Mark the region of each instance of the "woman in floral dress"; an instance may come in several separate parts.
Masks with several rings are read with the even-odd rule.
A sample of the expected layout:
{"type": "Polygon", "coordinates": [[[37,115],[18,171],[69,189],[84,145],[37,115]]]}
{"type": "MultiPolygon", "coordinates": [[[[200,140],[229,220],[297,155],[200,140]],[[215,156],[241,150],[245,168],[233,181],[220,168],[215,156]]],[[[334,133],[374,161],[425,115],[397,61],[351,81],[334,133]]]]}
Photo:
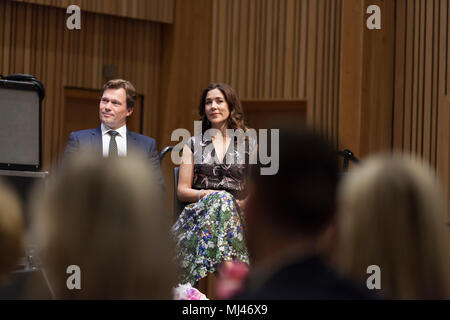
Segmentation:
{"type": "Polygon", "coordinates": [[[194,285],[202,278],[215,271],[221,263],[231,263],[236,260],[249,264],[249,260],[244,238],[242,210],[245,210],[246,197],[245,180],[247,167],[256,150],[256,138],[247,136],[242,140],[227,134],[227,129],[242,129],[241,133],[248,131],[244,123],[242,106],[235,92],[230,86],[220,83],[213,83],[204,90],[198,110],[202,120],[202,136],[192,136],[184,146],[177,193],[179,200],[191,203],[184,208],[173,227],[173,231],[177,246],[177,258],[181,268],[182,277],[181,282],[194,285]]]}

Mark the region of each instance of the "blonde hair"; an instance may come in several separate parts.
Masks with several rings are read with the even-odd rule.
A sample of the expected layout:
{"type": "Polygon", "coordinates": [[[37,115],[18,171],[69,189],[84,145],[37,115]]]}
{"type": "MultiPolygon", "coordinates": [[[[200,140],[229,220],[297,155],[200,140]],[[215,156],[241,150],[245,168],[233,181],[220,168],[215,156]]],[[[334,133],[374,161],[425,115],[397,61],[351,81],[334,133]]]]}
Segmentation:
{"type": "Polygon", "coordinates": [[[449,274],[450,254],[445,223],[445,204],[442,193],[434,173],[428,166],[415,160],[385,155],[375,157],[364,162],[363,166],[354,170],[344,181],[339,194],[339,239],[338,264],[345,274],[365,283],[369,276],[366,272],[369,265],[378,265],[381,270],[381,291],[387,297],[398,299],[407,299],[450,298],[450,279],[449,274]]]}
{"type": "Polygon", "coordinates": [[[35,224],[36,236],[42,248],[44,266],[48,271],[50,282],[57,298],[122,299],[170,299],[172,295],[171,288],[175,286],[176,277],[169,226],[170,215],[166,211],[163,193],[147,161],[137,157],[109,159],[99,159],[91,155],[81,154],[65,166],[59,177],[50,182],[48,191],[38,207],[38,217],[35,224]],[[70,275],[65,272],[69,265],[78,265],[81,270],[81,290],[68,290],[65,283],[70,275]]]}
{"type": "Polygon", "coordinates": [[[16,194],[9,188],[0,181],[0,282],[6,280],[9,274],[17,265],[19,259],[23,254],[23,238],[24,234],[23,227],[23,221],[22,212],[19,200],[16,194]]]}

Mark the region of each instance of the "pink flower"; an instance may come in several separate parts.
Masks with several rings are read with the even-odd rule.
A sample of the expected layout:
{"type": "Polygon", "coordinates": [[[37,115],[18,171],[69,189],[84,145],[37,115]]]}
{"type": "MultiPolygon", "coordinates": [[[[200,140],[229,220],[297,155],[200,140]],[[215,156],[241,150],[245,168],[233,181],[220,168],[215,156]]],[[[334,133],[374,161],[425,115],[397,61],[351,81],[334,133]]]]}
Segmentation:
{"type": "Polygon", "coordinates": [[[189,284],[179,284],[177,288],[174,289],[174,300],[208,300],[206,296],[198,290],[194,288],[189,284]]]}
{"type": "Polygon", "coordinates": [[[188,300],[204,300],[201,298],[205,298],[205,295],[201,293],[201,292],[194,288],[192,288],[187,291],[188,300]]]}

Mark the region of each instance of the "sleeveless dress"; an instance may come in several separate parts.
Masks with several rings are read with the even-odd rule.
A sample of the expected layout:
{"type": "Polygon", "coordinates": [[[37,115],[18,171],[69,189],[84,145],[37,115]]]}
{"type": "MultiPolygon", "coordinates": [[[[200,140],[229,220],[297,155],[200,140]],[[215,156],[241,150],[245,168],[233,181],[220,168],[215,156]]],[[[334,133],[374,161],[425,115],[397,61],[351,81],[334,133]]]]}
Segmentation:
{"type": "Polygon", "coordinates": [[[194,135],[187,143],[194,155],[194,173],[192,189],[211,189],[219,191],[208,195],[196,202],[188,205],[184,208],[172,229],[176,244],[178,263],[181,269],[181,283],[189,283],[194,286],[198,280],[216,271],[222,261],[239,261],[249,264],[249,259],[244,239],[243,222],[243,214],[236,200],[240,200],[246,197],[245,179],[249,161],[249,153],[256,144],[251,138],[246,141],[245,147],[238,148],[237,138],[231,141],[222,162],[219,162],[212,144],[212,140],[204,137],[203,141],[194,135]]]}

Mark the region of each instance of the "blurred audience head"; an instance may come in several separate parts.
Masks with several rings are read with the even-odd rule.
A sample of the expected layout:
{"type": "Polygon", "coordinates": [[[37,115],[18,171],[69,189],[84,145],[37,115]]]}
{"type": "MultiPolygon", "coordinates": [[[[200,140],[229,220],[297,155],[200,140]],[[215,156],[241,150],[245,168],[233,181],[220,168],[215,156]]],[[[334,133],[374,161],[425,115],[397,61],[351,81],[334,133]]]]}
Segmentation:
{"type": "Polygon", "coordinates": [[[338,223],[339,249],[337,253],[338,264],[345,274],[365,283],[368,277],[367,267],[371,265],[379,265],[381,273],[381,292],[387,297],[399,299],[449,298],[450,254],[445,223],[446,215],[445,205],[440,188],[434,173],[428,166],[415,160],[403,158],[397,155],[380,155],[364,161],[361,167],[354,169],[346,178],[339,193],[339,215],[338,223]]]}
{"type": "Polygon", "coordinates": [[[36,236],[41,248],[42,259],[57,298],[96,299],[170,299],[172,288],[176,279],[169,225],[170,216],[166,209],[163,196],[149,164],[140,157],[113,158],[101,159],[92,155],[82,153],[73,157],[61,173],[49,183],[48,190],[37,206],[38,212],[35,224],[36,236]],[[67,268],[72,265],[79,266],[81,271],[81,290],[68,290],[66,282],[70,274],[66,273],[67,268]]]}
{"type": "Polygon", "coordinates": [[[17,196],[13,191],[0,181],[0,284],[7,281],[10,273],[17,267],[19,258],[23,255],[23,243],[24,239],[23,220],[21,208],[19,200],[17,196]]]}
{"type": "Polygon", "coordinates": [[[284,125],[279,127],[279,171],[274,175],[261,175],[261,164],[252,166],[249,190],[249,198],[246,213],[246,230],[249,249],[254,259],[258,260],[258,252],[265,243],[264,239],[270,237],[295,241],[300,238],[309,239],[315,239],[326,229],[333,218],[335,210],[336,191],[338,183],[338,163],[335,150],[323,139],[303,126],[284,125]]]}

